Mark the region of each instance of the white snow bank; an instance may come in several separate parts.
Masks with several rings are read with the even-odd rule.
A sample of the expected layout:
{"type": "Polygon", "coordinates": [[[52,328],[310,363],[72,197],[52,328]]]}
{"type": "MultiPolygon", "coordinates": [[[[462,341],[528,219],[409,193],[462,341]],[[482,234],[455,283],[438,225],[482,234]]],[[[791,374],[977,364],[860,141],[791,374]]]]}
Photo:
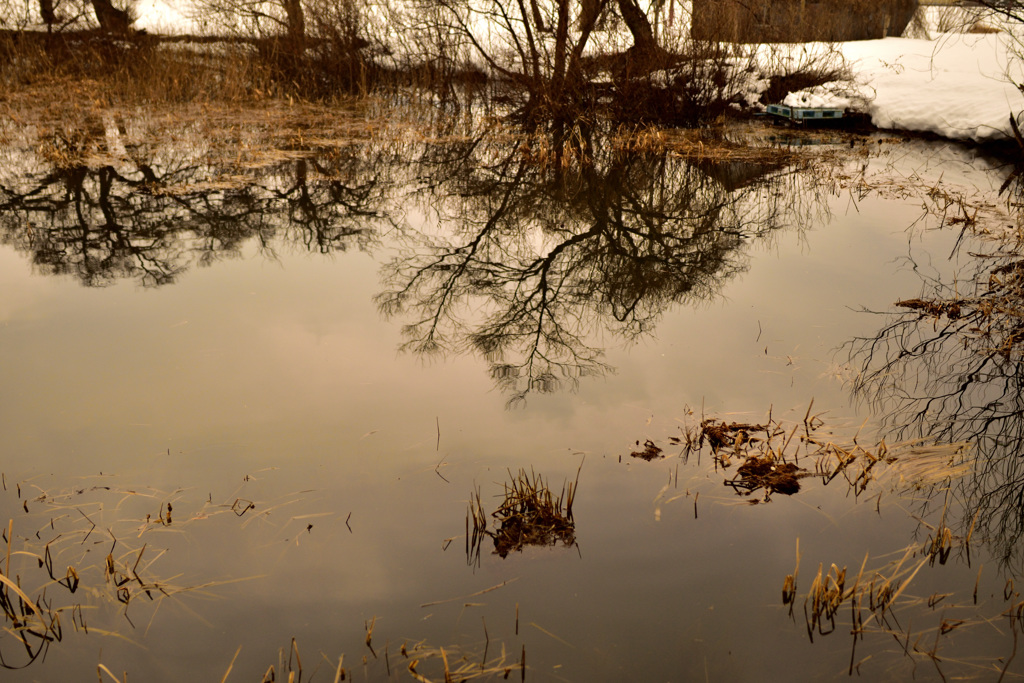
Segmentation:
{"type": "Polygon", "coordinates": [[[822,107],[843,109],[848,108],[857,108],[854,99],[840,94],[848,85],[844,83],[827,83],[819,86],[791,93],[785,98],[783,104],[792,107],[822,107]]]}
{"type": "Polygon", "coordinates": [[[1024,60],[1011,54],[1012,38],[1006,33],[987,34],[945,34],[934,40],[915,40],[899,38],[842,43],[841,48],[869,99],[864,109],[877,127],[930,132],[949,138],[982,141],[1011,135],[1009,117],[1020,113],[1024,107],[1024,99],[1013,81],[1024,82],[1024,60]]]}
{"type": "Polygon", "coordinates": [[[199,32],[199,28],[190,16],[194,9],[194,4],[185,0],[138,0],[133,7],[138,17],[134,26],[152,33],[187,34],[194,34],[199,32]]]}

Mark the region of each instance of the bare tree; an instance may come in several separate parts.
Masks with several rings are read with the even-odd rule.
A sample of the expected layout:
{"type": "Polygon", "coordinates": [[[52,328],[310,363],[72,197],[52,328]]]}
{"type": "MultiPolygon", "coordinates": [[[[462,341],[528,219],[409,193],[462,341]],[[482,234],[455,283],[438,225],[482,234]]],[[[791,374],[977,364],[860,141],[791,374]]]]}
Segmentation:
{"type": "Polygon", "coordinates": [[[1006,19],[1018,23],[1024,23],[1024,3],[1019,0],[976,0],[973,4],[986,8],[992,11],[1006,19]]]}
{"type": "Polygon", "coordinates": [[[693,34],[702,39],[759,43],[863,40],[902,35],[918,8],[918,0],[818,0],[811,2],[804,0],[693,0],[693,34]]]}
{"type": "Polygon", "coordinates": [[[633,39],[632,55],[646,59],[653,66],[655,58],[663,54],[656,43],[651,22],[636,0],[516,0],[510,3],[505,0],[435,0],[424,5],[448,31],[459,35],[469,52],[461,57],[484,63],[494,75],[526,94],[525,118],[531,121],[557,120],[579,109],[579,99],[593,96],[586,93],[588,78],[584,71],[587,56],[604,24],[623,20],[633,39]]]}
{"type": "Polygon", "coordinates": [[[39,23],[44,24],[50,33],[98,26],[105,33],[124,36],[131,34],[131,25],[135,22],[134,0],[117,0],[116,4],[110,0],[37,0],[0,0],[0,27],[24,30],[39,23]]]}
{"type": "Polygon", "coordinates": [[[306,9],[301,0],[198,0],[195,11],[196,17],[205,24],[212,24],[217,31],[241,37],[271,41],[269,49],[297,59],[304,55],[306,34],[306,9]]]}

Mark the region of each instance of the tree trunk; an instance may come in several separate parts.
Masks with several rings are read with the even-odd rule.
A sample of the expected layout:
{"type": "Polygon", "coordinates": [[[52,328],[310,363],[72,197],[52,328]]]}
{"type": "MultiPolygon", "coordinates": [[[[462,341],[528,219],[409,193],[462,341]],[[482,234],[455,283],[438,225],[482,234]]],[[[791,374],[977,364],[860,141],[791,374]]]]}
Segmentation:
{"type": "Polygon", "coordinates": [[[288,50],[293,57],[300,58],[304,55],[305,49],[305,33],[304,12],[301,4],[301,0],[282,0],[286,15],[288,50]]]}
{"type": "Polygon", "coordinates": [[[650,21],[638,4],[636,0],[617,0],[620,12],[633,38],[633,46],[632,51],[639,56],[648,57],[656,56],[661,52],[657,44],[650,21]]]}
{"type": "Polygon", "coordinates": [[[125,35],[129,34],[131,21],[128,12],[116,8],[112,5],[111,0],[92,0],[93,8],[102,31],[115,35],[125,35]]]}
{"type": "Polygon", "coordinates": [[[580,36],[571,54],[568,69],[568,76],[573,79],[578,78],[581,67],[581,59],[587,43],[601,15],[605,10],[608,0],[582,0],[579,21],[580,36]]]}
{"type": "Polygon", "coordinates": [[[554,62],[552,79],[555,98],[560,98],[564,84],[568,42],[569,16],[569,0],[558,0],[558,7],[557,24],[555,33],[554,62]]]}
{"type": "Polygon", "coordinates": [[[48,31],[52,31],[53,24],[56,23],[56,17],[54,9],[53,0],[40,0],[39,4],[42,21],[46,24],[48,31]]]}

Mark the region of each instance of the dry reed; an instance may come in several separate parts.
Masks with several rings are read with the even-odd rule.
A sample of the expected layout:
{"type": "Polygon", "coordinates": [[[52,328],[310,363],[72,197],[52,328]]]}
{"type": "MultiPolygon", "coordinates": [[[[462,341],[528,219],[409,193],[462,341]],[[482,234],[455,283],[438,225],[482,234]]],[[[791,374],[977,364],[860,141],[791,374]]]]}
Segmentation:
{"type": "MultiPolygon", "coordinates": [[[[191,527],[226,514],[225,520],[254,507],[250,502],[240,508],[237,498],[218,505],[210,500],[183,515],[180,510],[181,491],[123,488],[111,485],[82,485],[66,490],[46,490],[20,482],[1,495],[18,498],[18,506],[10,505],[12,499],[3,500],[9,510],[17,510],[4,529],[5,553],[0,573],[0,617],[7,625],[0,639],[0,666],[21,668],[44,656],[51,646],[62,641],[68,627],[81,634],[118,632],[117,619],[133,627],[141,609],[154,615],[163,601],[214,588],[227,582],[183,583],[161,577],[160,564],[170,550],[160,547],[161,534],[187,533],[191,527]],[[92,616],[87,623],[85,607],[92,616]]],[[[101,663],[99,671],[114,677],[101,663]]]]}
{"type": "Polygon", "coordinates": [[[881,437],[873,444],[866,443],[858,430],[852,435],[839,433],[825,424],[821,413],[814,414],[812,399],[801,422],[780,420],[769,415],[765,423],[729,422],[712,418],[702,418],[698,424],[687,424],[682,427],[682,436],[669,439],[672,444],[682,447],[681,455],[685,461],[708,450],[716,467],[724,471],[739,463],[734,476],[723,482],[744,497],[761,490],[766,503],[774,492],[790,495],[799,491],[803,480],[813,478],[827,485],[838,479],[844,481],[855,496],[861,496],[875,479],[881,465],[896,486],[921,489],[949,478],[963,476],[971,467],[967,443],[944,444],[915,439],[890,445],[881,437]]]}
{"type": "Polygon", "coordinates": [[[495,527],[490,529],[478,489],[472,493],[466,519],[467,538],[466,545],[467,562],[479,565],[483,538],[492,538],[495,553],[504,558],[511,552],[521,551],[528,546],[553,546],[560,543],[567,547],[575,546],[575,524],[572,511],[582,467],[582,461],[574,480],[565,482],[560,493],[554,495],[542,476],[522,469],[515,475],[509,472],[510,479],[503,486],[503,500],[490,516],[495,520],[495,527]]]}

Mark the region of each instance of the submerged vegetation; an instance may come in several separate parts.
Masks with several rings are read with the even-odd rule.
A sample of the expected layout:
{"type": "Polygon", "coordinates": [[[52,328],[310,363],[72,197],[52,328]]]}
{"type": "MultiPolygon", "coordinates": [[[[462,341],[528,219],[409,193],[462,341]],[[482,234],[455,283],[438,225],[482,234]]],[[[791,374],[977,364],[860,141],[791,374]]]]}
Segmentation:
{"type": "MultiPolygon", "coordinates": [[[[696,424],[684,423],[681,435],[669,437],[669,444],[681,448],[679,455],[684,462],[708,452],[716,470],[726,474],[737,464],[736,474],[722,482],[744,498],[762,490],[762,498],[751,498],[749,503],[771,502],[773,493],[792,495],[801,491],[801,479],[819,480],[826,487],[835,480],[844,483],[855,498],[866,497],[866,492],[883,470],[888,477],[895,473],[901,485],[916,488],[932,486],[937,479],[964,474],[970,466],[967,443],[941,443],[913,440],[887,444],[884,438],[878,438],[875,444],[868,444],[859,429],[850,437],[848,427],[837,428],[826,424],[822,413],[814,415],[812,400],[802,420],[795,422],[777,419],[770,412],[765,423],[732,422],[704,417],[696,424]]],[[[648,441],[647,449],[658,448],[653,442],[648,441]]]]}
{"type": "Polygon", "coordinates": [[[194,526],[215,524],[216,517],[235,521],[243,529],[253,517],[263,517],[280,508],[282,501],[258,505],[236,496],[219,504],[210,501],[182,510],[183,491],[121,488],[113,477],[98,477],[66,490],[43,490],[34,482],[8,482],[4,476],[0,507],[11,516],[4,530],[3,563],[0,567],[0,604],[6,624],[0,643],[0,667],[18,670],[46,657],[50,648],[57,647],[72,633],[108,635],[123,627],[130,633],[153,619],[163,602],[210,592],[220,586],[246,579],[241,576],[219,579],[184,575],[161,567],[179,565],[174,556],[175,536],[194,532],[194,526]]]}
{"type": "MultiPolygon", "coordinates": [[[[375,618],[366,624],[365,654],[361,664],[346,666],[344,654],[335,663],[325,656],[327,666],[319,661],[313,669],[313,677],[322,669],[336,682],[358,679],[356,671],[365,674],[364,680],[395,680],[407,677],[420,683],[448,683],[454,681],[486,681],[509,680],[513,672],[519,675],[512,680],[525,681],[527,668],[525,646],[517,653],[508,653],[504,645],[489,658],[490,639],[484,626],[485,639],[480,653],[465,651],[457,645],[446,647],[433,647],[424,642],[411,643],[405,640],[393,651],[389,640],[380,651],[374,648],[373,639],[375,623],[375,618]]],[[[304,671],[297,640],[292,638],[289,645],[279,650],[277,662],[268,666],[259,683],[273,683],[278,680],[301,681],[304,671]]],[[[222,681],[228,681],[239,650],[224,676],[222,681]]],[[[110,673],[105,667],[101,667],[118,683],[127,683],[110,673]]]]}
{"type": "MultiPolygon", "coordinates": [[[[315,497],[311,491],[258,501],[242,497],[262,488],[247,474],[242,485],[220,503],[197,499],[190,491],[126,487],[117,476],[87,477],[69,489],[45,490],[38,481],[11,481],[1,476],[0,507],[9,516],[0,547],[0,667],[9,672],[41,664],[74,637],[122,641],[141,647],[151,629],[161,631],[160,622],[181,611],[199,620],[193,608],[226,592],[232,585],[257,582],[263,576],[198,577],[195,566],[218,554],[226,542],[211,546],[205,539],[213,526],[251,546],[274,540],[294,546],[317,526],[341,519],[337,513],[308,512],[315,497]],[[190,546],[202,542],[198,561],[190,546]]],[[[351,643],[354,657],[320,655],[304,661],[295,637],[269,664],[266,652],[224,651],[224,668],[216,674],[218,680],[241,680],[237,670],[262,672],[262,681],[295,680],[320,672],[337,681],[390,679],[401,673],[417,681],[488,680],[526,679],[526,644],[511,649],[507,638],[491,638],[484,620],[478,641],[432,646],[422,639],[383,639],[374,617],[364,624],[364,643],[351,643]]],[[[512,483],[502,512],[507,521],[518,515],[507,506],[518,505],[523,535],[518,546],[535,542],[540,519],[532,514],[568,515],[571,545],[571,507],[576,483],[567,484],[568,498],[552,501],[541,477],[522,472],[512,483]]],[[[94,670],[99,679],[122,683],[138,675],[104,663],[102,647],[94,670]]],[[[518,605],[508,620],[519,629],[518,605]]],[[[502,583],[468,598],[503,588],[502,583]]],[[[351,534],[348,518],[343,523],[351,534]]]]}
{"type": "MultiPolygon", "coordinates": [[[[801,537],[796,538],[796,567],[782,582],[782,603],[794,621],[802,623],[810,642],[850,635],[849,675],[863,675],[870,659],[876,668],[887,643],[890,655],[932,667],[941,678],[983,679],[988,673],[1003,679],[1015,661],[1024,605],[1011,577],[980,562],[978,546],[997,540],[986,537],[988,511],[968,508],[957,493],[975,476],[979,455],[966,444],[917,439],[890,443],[881,438],[872,446],[862,428],[847,427],[808,408],[802,420],[783,420],[770,414],[763,422],[736,422],[701,416],[697,423],[687,420],[680,436],[668,437],[684,464],[709,450],[715,468],[724,474],[739,461],[735,476],[723,483],[745,497],[762,488],[766,503],[774,492],[792,495],[801,490],[801,481],[816,481],[825,487],[839,485],[880,517],[905,514],[898,509],[907,503],[918,526],[909,545],[891,550],[857,546],[863,557],[855,565],[821,561],[809,578],[802,571],[801,537]],[[949,525],[966,513],[970,526],[957,530],[949,525]],[[914,509],[923,501],[939,502],[938,510],[914,509]],[[997,578],[982,589],[984,573],[995,573],[997,578]]],[[[679,486],[678,464],[656,501],[656,518],[662,507],[682,498],[692,498],[697,517],[697,501],[715,495],[706,488],[675,493],[679,486]]]]}

